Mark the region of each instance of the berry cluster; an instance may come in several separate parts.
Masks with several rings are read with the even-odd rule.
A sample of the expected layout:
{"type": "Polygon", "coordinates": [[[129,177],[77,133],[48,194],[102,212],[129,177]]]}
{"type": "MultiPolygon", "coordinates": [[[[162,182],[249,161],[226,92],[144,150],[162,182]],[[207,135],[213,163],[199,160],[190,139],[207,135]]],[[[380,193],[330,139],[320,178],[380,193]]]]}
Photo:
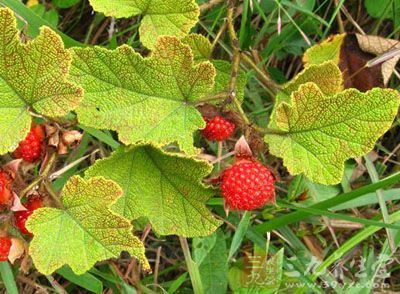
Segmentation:
{"type": "Polygon", "coordinates": [[[32,213],[37,209],[43,206],[42,200],[39,196],[35,196],[30,198],[29,198],[25,206],[28,209],[25,211],[19,211],[15,212],[14,216],[15,218],[15,223],[18,228],[22,233],[31,237],[33,236],[31,232],[28,231],[25,225],[27,220],[32,213]]]}
{"type": "Polygon", "coordinates": [[[231,122],[220,116],[215,116],[215,117],[211,119],[205,118],[206,122],[206,126],[202,131],[203,136],[207,139],[211,141],[223,141],[227,139],[231,136],[235,129],[235,125],[231,122]]]}
{"type": "Polygon", "coordinates": [[[14,154],[16,158],[21,158],[28,162],[34,162],[40,158],[42,153],[43,147],[43,142],[45,137],[44,128],[40,125],[33,125],[30,131],[24,140],[20,141],[18,147],[15,151],[14,154]]]}

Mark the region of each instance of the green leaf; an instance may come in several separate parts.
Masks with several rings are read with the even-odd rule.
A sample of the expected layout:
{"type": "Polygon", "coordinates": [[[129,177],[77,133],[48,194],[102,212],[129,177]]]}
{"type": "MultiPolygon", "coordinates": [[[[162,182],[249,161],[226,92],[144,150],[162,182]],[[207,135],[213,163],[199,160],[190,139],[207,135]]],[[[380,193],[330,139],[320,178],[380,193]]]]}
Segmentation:
{"type": "Polygon", "coordinates": [[[12,270],[8,261],[4,261],[0,262],[0,273],[1,279],[5,286],[8,294],[17,294],[19,293],[12,270]]]}
{"type": "MultiPolygon", "coordinates": [[[[212,46],[208,39],[202,35],[196,34],[189,34],[181,40],[185,44],[186,44],[191,48],[194,58],[195,63],[203,62],[211,59],[212,50],[212,46]]],[[[210,94],[211,95],[219,94],[225,91],[228,91],[228,88],[231,77],[231,73],[232,67],[230,62],[223,60],[216,59],[211,61],[214,66],[216,70],[215,83],[214,87],[210,94]]],[[[245,73],[243,70],[239,70],[237,78],[236,87],[236,93],[237,99],[241,102],[243,101],[245,88],[247,82],[247,78],[245,73]]],[[[216,103],[221,102],[219,101],[215,101],[216,103]]]]}
{"type": "Polygon", "coordinates": [[[58,7],[61,8],[66,9],[64,8],[69,8],[75,5],[81,1],[79,0],[52,0],[52,3],[58,7]]]}
{"type": "Polygon", "coordinates": [[[127,144],[143,141],[163,145],[173,142],[177,142],[182,150],[193,155],[197,150],[193,146],[193,132],[205,126],[204,120],[194,105],[202,97],[210,92],[214,84],[215,68],[208,62],[193,65],[193,58],[189,48],[174,37],[164,37],[159,39],[155,49],[150,57],[144,58],[127,46],[122,46],[115,50],[109,50],[98,47],[82,49],[74,49],[72,75],[72,79],[83,86],[85,93],[83,101],[77,110],[79,122],[87,126],[102,129],[110,129],[118,131],[120,141],[127,144]]]}
{"type": "Polygon", "coordinates": [[[202,238],[196,238],[193,240],[194,260],[198,265],[201,279],[205,293],[226,293],[228,281],[227,280],[228,269],[227,256],[227,250],[224,233],[219,229],[210,236],[202,238]],[[204,252],[204,247],[206,247],[207,254],[198,259],[197,251],[204,252]]]}
{"type": "Polygon", "coordinates": [[[398,0],[382,0],[378,1],[372,0],[365,0],[364,4],[367,11],[369,15],[375,18],[377,18],[390,19],[394,21],[394,27],[397,29],[400,23],[400,1],[398,0]]]}
{"type": "Polygon", "coordinates": [[[240,247],[241,244],[248,229],[251,219],[251,213],[248,211],[246,211],[243,216],[238,225],[234,235],[232,239],[232,241],[229,252],[228,259],[229,260],[231,259],[240,247]]]}
{"type": "Polygon", "coordinates": [[[339,68],[332,62],[327,61],[321,64],[311,65],[307,67],[301,72],[292,80],[285,84],[281,90],[276,97],[276,105],[278,106],[281,102],[285,102],[290,103],[292,93],[298,90],[301,85],[308,82],[312,82],[316,84],[324,95],[332,95],[337,93],[343,90],[343,81],[342,74],[339,68]]]}
{"type": "Polygon", "coordinates": [[[211,167],[208,163],[191,158],[176,154],[166,153],[155,147],[148,145],[138,145],[127,148],[121,148],[114,152],[112,156],[106,159],[99,160],[86,172],[86,176],[103,176],[114,181],[120,185],[124,191],[124,196],[117,201],[113,208],[118,213],[130,219],[136,219],[143,216],[148,218],[154,229],[157,233],[164,235],[174,234],[189,237],[210,235],[222,223],[215,219],[206,207],[205,202],[214,195],[214,190],[204,186],[201,180],[210,173],[211,167]]]}
{"type": "MultiPolygon", "coordinates": [[[[213,60],[212,63],[216,70],[215,85],[212,94],[218,94],[224,91],[228,93],[228,88],[231,76],[231,71],[232,67],[230,62],[223,60],[213,60]]],[[[236,90],[236,97],[241,103],[244,99],[244,95],[245,87],[247,82],[247,78],[245,73],[243,70],[239,70],[237,77],[236,90]]]]}
{"type": "MultiPolygon", "coordinates": [[[[37,15],[42,19],[50,23],[52,28],[54,27],[56,28],[58,24],[58,14],[56,10],[52,9],[46,10],[46,8],[43,4],[39,4],[31,7],[29,8],[37,15]]],[[[36,37],[37,36],[39,32],[36,28],[32,26],[28,26],[27,31],[28,36],[32,37],[36,37]]],[[[25,22],[19,21],[20,26],[18,27],[22,28],[25,26],[25,22]]]]}
{"type": "Polygon", "coordinates": [[[182,37],[186,35],[193,26],[197,23],[199,14],[199,8],[194,0],[183,0],[179,1],[171,0],[116,0],[112,1],[106,0],[89,0],[95,11],[103,12],[106,16],[111,16],[119,18],[125,17],[129,17],[141,14],[143,17],[139,31],[141,42],[148,48],[153,49],[155,43],[158,37],[164,35],[182,37]]]}
{"type": "Polygon", "coordinates": [[[43,19],[37,15],[28,7],[24,3],[20,1],[10,0],[0,0],[0,3],[16,12],[19,16],[25,20],[29,26],[29,28],[35,31],[34,34],[37,35],[40,33],[40,29],[42,26],[46,26],[50,27],[61,37],[64,42],[65,46],[68,48],[73,46],[78,47],[85,46],[84,44],[77,41],[65,34],[60,31],[50,23],[46,20],[43,19]]]}
{"type": "Polygon", "coordinates": [[[34,235],[29,248],[30,254],[37,269],[44,274],[50,274],[65,264],[69,265],[76,274],[83,274],[88,270],[98,261],[119,256],[121,251],[127,251],[140,260],[145,269],[150,269],[144,253],[144,247],[140,240],[132,234],[132,226],[128,220],[112,212],[109,207],[123,194],[121,188],[115,183],[100,177],[85,180],[75,175],[69,181],[64,188],[62,198],[64,209],[48,208],[38,208],[27,221],[27,227],[34,235]]]}
{"type": "Polygon", "coordinates": [[[212,51],[212,46],[210,42],[207,38],[202,35],[198,34],[190,34],[181,39],[181,42],[187,45],[191,48],[193,54],[194,60],[197,63],[209,60],[211,56],[212,51]]]}
{"type": "Polygon", "coordinates": [[[86,273],[82,275],[76,275],[69,267],[65,266],[60,269],[56,272],[59,274],[69,281],[81,287],[90,291],[91,292],[101,294],[103,291],[103,285],[101,281],[91,274],[90,273],[86,273]]]}
{"type": "Polygon", "coordinates": [[[24,45],[20,41],[19,32],[16,27],[16,21],[12,11],[7,9],[0,9],[0,84],[1,96],[0,119],[0,154],[14,150],[18,142],[24,138],[29,131],[31,122],[30,110],[44,116],[53,117],[63,116],[78,105],[82,97],[82,89],[67,80],[71,59],[69,52],[63,48],[63,44],[59,36],[47,27],[42,27],[39,37],[24,45]]]}
{"type": "Polygon", "coordinates": [[[282,103],[275,108],[275,124],[282,133],[265,135],[265,141],[269,143],[271,153],[282,158],[290,173],[295,175],[303,173],[312,181],[327,185],[340,183],[344,169],[344,161],[350,158],[360,156],[370,151],[379,137],[390,127],[397,112],[400,100],[397,92],[393,90],[376,88],[363,94],[356,89],[349,89],[332,96],[326,96],[315,83],[304,83],[291,96],[291,104],[282,103]]]}
{"type": "Polygon", "coordinates": [[[337,34],[339,35],[334,35],[326,39],[320,43],[313,46],[307,49],[303,56],[303,60],[304,64],[312,65],[313,64],[321,64],[327,61],[331,61],[338,66],[340,58],[340,53],[346,34],[337,34]]]}

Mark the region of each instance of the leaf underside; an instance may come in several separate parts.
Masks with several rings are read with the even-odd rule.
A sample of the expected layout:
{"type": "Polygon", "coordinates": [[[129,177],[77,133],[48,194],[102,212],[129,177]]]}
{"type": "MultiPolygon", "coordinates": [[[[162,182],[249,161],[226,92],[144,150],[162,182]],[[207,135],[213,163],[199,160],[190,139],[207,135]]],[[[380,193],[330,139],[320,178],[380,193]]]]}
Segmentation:
{"type": "Polygon", "coordinates": [[[200,181],[211,172],[211,167],[208,163],[183,156],[170,154],[150,145],[138,145],[127,148],[121,148],[114,152],[112,156],[106,159],[99,160],[86,172],[85,176],[103,176],[118,183],[124,191],[124,196],[119,199],[113,207],[113,210],[130,219],[136,219],[140,217],[147,217],[157,233],[164,235],[174,234],[189,237],[210,235],[221,223],[215,219],[205,205],[206,201],[214,195],[215,191],[203,185],[200,181]]]}
{"type": "Polygon", "coordinates": [[[50,274],[67,263],[76,274],[83,274],[88,270],[98,261],[120,256],[121,251],[127,251],[140,260],[145,269],[150,269],[144,253],[144,247],[140,240],[132,234],[132,227],[129,221],[121,216],[114,213],[109,208],[122,194],[121,188],[115,183],[100,177],[85,180],[74,175],[64,187],[62,201],[64,206],[63,210],[54,208],[38,208],[27,221],[27,228],[33,232],[34,236],[30,244],[30,254],[37,269],[44,274],[50,274]]]}

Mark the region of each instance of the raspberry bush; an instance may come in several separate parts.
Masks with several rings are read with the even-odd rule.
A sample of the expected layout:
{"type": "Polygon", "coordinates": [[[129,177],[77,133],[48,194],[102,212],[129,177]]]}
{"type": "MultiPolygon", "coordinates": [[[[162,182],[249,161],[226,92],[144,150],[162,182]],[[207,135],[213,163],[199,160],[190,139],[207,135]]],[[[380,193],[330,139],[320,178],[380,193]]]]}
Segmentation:
{"type": "MultiPolygon", "coordinates": [[[[306,247],[286,225],[299,222],[301,231],[308,231],[304,220],[311,215],[324,216],[324,224],[335,237],[327,216],[376,228],[387,228],[388,243],[382,250],[396,246],[393,233],[400,216],[394,212],[390,217],[379,190],[400,180],[397,173],[381,181],[368,153],[377,146],[380,151],[391,154],[378,140],[393,127],[400,100],[398,92],[378,84],[362,90],[349,72],[353,70],[351,60],[343,57],[347,35],[339,35],[307,50],[303,58],[304,67],[293,79],[280,85],[253,62],[253,57],[246,53],[242,27],[235,28],[235,14],[253,9],[245,3],[242,10],[231,0],[221,6],[226,10],[226,19],[218,34],[196,34],[190,32],[197,24],[203,33],[200,7],[195,0],[157,1],[89,0],[99,20],[107,20],[110,46],[90,46],[88,41],[81,43],[49,26],[43,26],[34,34],[16,21],[21,17],[30,29],[35,26],[29,16],[30,10],[23,4],[0,0],[8,7],[0,8],[0,152],[2,156],[0,175],[0,272],[7,291],[16,293],[14,277],[34,285],[26,276],[37,270],[36,276],[63,293],[60,282],[71,281],[90,292],[101,293],[103,285],[113,285],[115,274],[123,287],[109,286],[114,291],[153,293],[158,289],[144,286],[150,280],[157,284],[158,275],[167,275],[172,268],[160,272],[160,259],[182,253],[186,264],[177,261],[176,270],[187,269],[171,283],[164,285],[172,293],[189,280],[194,293],[226,293],[228,288],[237,293],[276,293],[285,277],[282,270],[304,267],[303,260],[292,264],[289,255],[306,247]],[[382,217],[377,214],[369,219],[329,211],[371,192],[377,191],[382,217]],[[246,101],[246,85],[256,81],[272,100],[264,110],[263,98],[254,98],[263,110],[249,111],[253,106],[246,101]],[[133,18],[139,37],[123,38],[124,34],[114,28],[133,18]],[[367,170],[372,180],[352,193],[349,177],[362,174],[367,170]],[[167,254],[161,253],[162,241],[179,239],[179,251],[172,245],[167,254]],[[230,57],[217,55],[215,47],[230,45],[230,57]],[[271,231],[291,246],[269,240],[271,231]],[[260,269],[248,263],[260,257],[260,269]],[[246,240],[255,244],[251,247],[241,246],[246,240]],[[352,159],[357,159],[357,174],[352,159]],[[190,249],[187,238],[193,238],[190,249]]],[[[328,281],[327,274],[315,275],[306,279],[328,281]]],[[[315,240],[305,234],[301,236],[309,248],[315,240]]],[[[326,269],[332,259],[327,259],[320,267],[326,269]]],[[[210,1],[209,5],[220,5],[220,1],[210,1]]],[[[260,1],[251,1],[251,5],[260,6],[260,1]]],[[[210,9],[204,3],[201,10],[210,9]]]]}

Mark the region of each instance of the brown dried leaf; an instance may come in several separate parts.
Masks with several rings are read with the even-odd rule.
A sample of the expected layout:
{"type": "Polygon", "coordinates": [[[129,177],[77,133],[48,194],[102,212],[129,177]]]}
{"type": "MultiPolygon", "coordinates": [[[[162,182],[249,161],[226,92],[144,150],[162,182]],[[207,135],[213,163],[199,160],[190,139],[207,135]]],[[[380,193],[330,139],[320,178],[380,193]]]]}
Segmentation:
{"type": "MultiPolygon", "coordinates": [[[[366,35],[356,34],[357,41],[360,48],[364,51],[378,56],[383,55],[389,51],[396,48],[400,49],[400,42],[396,40],[384,38],[377,36],[366,35]]],[[[400,58],[400,54],[397,55],[390,58],[386,61],[382,63],[381,68],[382,75],[383,77],[383,81],[385,85],[388,83],[389,79],[393,72],[397,63],[400,58]]]]}

